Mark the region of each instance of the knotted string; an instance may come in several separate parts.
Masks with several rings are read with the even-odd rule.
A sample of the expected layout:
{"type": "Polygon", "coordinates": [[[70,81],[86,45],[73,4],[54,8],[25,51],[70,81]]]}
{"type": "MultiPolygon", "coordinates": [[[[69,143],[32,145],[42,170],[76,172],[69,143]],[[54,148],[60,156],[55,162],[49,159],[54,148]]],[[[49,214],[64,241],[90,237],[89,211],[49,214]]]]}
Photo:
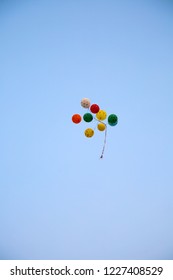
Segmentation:
{"type": "Polygon", "coordinates": [[[104,142],[101,155],[100,158],[101,160],[103,157],[106,144],[107,134],[107,126],[103,121],[99,120],[98,119],[94,117],[94,118],[96,121],[101,123],[105,125],[105,133],[104,142]]]}
{"type": "Polygon", "coordinates": [[[103,158],[105,148],[106,144],[107,132],[107,127],[105,123],[106,128],[105,129],[105,134],[103,147],[102,152],[100,158],[103,158]]]}

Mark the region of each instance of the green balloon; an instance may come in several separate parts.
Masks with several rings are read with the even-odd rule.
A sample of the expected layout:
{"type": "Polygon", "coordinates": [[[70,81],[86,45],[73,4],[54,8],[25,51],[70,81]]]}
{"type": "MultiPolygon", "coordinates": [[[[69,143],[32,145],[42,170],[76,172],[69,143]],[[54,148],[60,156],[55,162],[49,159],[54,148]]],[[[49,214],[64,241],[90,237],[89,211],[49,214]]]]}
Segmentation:
{"type": "Polygon", "coordinates": [[[93,115],[91,113],[87,113],[83,115],[83,117],[84,121],[89,122],[91,122],[93,119],[93,115]]]}
{"type": "Polygon", "coordinates": [[[114,114],[112,114],[108,116],[108,124],[111,126],[115,126],[118,122],[118,117],[114,114]]]}

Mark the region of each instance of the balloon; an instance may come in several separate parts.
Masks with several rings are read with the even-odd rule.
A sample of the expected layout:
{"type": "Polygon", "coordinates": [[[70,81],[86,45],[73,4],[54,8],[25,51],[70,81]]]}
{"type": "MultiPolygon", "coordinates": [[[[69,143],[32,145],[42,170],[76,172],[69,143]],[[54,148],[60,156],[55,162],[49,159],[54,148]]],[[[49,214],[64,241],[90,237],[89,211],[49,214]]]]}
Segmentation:
{"type": "Polygon", "coordinates": [[[115,114],[111,114],[110,116],[109,114],[108,120],[108,124],[111,126],[115,126],[118,122],[118,118],[115,114]]]}
{"type": "Polygon", "coordinates": [[[93,115],[89,113],[86,113],[86,115],[85,113],[83,117],[84,121],[89,122],[91,122],[93,119],[93,115]]]}
{"type": "Polygon", "coordinates": [[[105,120],[107,116],[107,113],[103,110],[99,110],[99,111],[96,115],[97,119],[103,121],[101,120],[105,120]]]}
{"type": "Polygon", "coordinates": [[[94,134],[94,130],[90,128],[86,129],[84,133],[85,133],[85,136],[89,138],[93,136],[94,134]]]}
{"type": "Polygon", "coordinates": [[[107,126],[103,123],[99,123],[97,126],[98,130],[100,131],[104,131],[106,127],[107,126]]]}
{"type": "Polygon", "coordinates": [[[80,115],[78,114],[74,114],[72,117],[72,121],[76,124],[80,123],[82,119],[80,115]]]}
{"type": "Polygon", "coordinates": [[[96,104],[92,104],[90,108],[90,111],[95,114],[99,112],[100,109],[98,105],[96,104]]]}
{"type": "Polygon", "coordinates": [[[81,106],[85,108],[89,108],[90,106],[90,100],[87,98],[83,98],[81,101],[81,106]]]}
{"type": "MultiPolygon", "coordinates": [[[[93,121],[93,120],[96,121],[96,126],[98,130],[102,132],[104,131],[103,136],[104,134],[104,139],[103,146],[100,158],[103,158],[105,148],[106,144],[107,134],[108,123],[111,126],[115,126],[118,122],[118,117],[114,114],[107,115],[107,112],[103,110],[101,110],[98,104],[91,104],[89,99],[87,98],[83,98],[81,101],[81,106],[86,109],[84,114],[82,116],[78,114],[74,114],[72,117],[72,121],[76,124],[80,123],[83,119],[86,123],[89,123],[93,121]],[[108,121],[104,121],[105,120],[106,120],[108,121]]],[[[86,130],[85,128],[84,135],[88,138],[94,137],[93,136],[95,132],[95,128],[87,128],[86,130]]]]}

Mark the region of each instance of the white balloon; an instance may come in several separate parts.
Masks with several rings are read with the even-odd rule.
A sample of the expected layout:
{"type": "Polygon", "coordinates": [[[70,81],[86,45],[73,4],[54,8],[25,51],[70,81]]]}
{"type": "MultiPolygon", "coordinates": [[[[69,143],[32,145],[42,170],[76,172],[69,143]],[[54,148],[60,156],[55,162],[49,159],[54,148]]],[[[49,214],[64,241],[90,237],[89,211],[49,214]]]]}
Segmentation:
{"type": "Polygon", "coordinates": [[[87,98],[83,98],[81,101],[81,106],[85,108],[89,108],[90,106],[90,100],[87,98]]]}

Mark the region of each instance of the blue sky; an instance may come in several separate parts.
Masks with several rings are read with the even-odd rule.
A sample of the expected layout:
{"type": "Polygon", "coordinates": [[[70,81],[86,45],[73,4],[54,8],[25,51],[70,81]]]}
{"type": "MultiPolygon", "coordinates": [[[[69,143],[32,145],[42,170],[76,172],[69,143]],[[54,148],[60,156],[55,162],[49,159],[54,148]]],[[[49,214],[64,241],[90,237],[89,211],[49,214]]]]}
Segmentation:
{"type": "Polygon", "coordinates": [[[1,62],[0,105],[0,125],[1,129],[0,146],[0,259],[173,259],[173,253],[173,131],[173,52],[173,6],[170,1],[87,0],[61,1],[50,0],[36,1],[0,1],[0,58],[1,62]],[[109,114],[114,113],[118,115],[120,121],[116,127],[108,127],[107,141],[103,160],[99,160],[104,140],[104,134],[96,130],[93,138],[89,139],[84,136],[84,131],[88,126],[83,122],[75,126],[71,121],[71,116],[75,113],[84,114],[85,110],[79,105],[82,97],[88,97],[92,103],[96,103],[109,114]]]}

